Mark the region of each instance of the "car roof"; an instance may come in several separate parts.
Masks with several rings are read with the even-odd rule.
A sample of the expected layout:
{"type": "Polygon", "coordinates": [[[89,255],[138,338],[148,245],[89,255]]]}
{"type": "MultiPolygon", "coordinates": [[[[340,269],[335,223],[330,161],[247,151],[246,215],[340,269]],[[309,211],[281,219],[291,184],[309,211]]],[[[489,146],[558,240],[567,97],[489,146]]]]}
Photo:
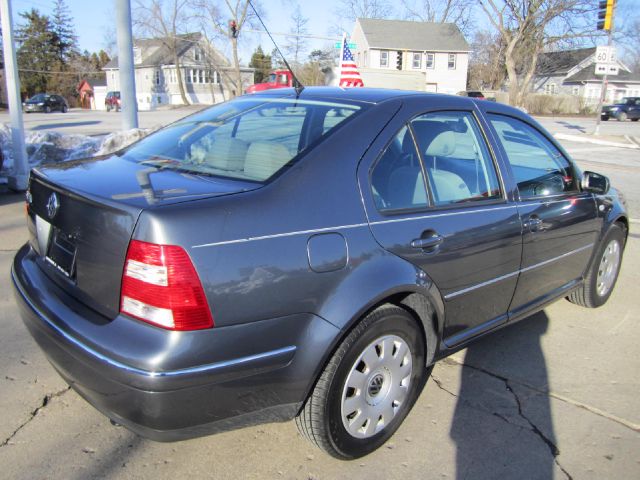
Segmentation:
{"type": "MultiPolygon", "coordinates": [[[[533,120],[529,115],[517,108],[497,102],[488,101],[472,97],[425,92],[364,87],[360,88],[318,87],[305,87],[298,97],[304,99],[323,100],[337,100],[372,103],[377,104],[388,100],[424,97],[432,98],[436,101],[449,100],[459,106],[464,102],[472,102],[485,112],[499,113],[527,119],[529,121],[533,120]]],[[[259,92],[247,95],[269,96],[282,98],[296,96],[295,88],[279,88],[259,92]]]]}
{"type": "MultiPolygon", "coordinates": [[[[321,98],[358,101],[362,102],[379,103],[394,98],[406,97],[422,95],[433,95],[443,97],[446,95],[424,92],[375,88],[345,88],[320,86],[322,87],[305,87],[299,98],[312,98],[316,99],[321,98]]],[[[281,88],[277,89],[271,89],[258,92],[250,95],[282,96],[283,97],[297,95],[294,88],[281,88]]]]}

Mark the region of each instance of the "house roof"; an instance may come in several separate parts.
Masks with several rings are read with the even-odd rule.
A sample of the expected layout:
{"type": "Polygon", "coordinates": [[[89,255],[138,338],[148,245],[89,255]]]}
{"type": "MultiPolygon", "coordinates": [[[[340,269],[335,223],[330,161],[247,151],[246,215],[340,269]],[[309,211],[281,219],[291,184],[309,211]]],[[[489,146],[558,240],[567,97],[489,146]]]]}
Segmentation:
{"type": "MultiPolygon", "coordinates": [[[[134,47],[143,49],[157,47],[155,51],[147,56],[143,56],[142,61],[134,65],[135,68],[146,67],[155,67],[163,65],[170,65],[175,64],[171,53],[167,47],[165,38],[153,38],[149,39],[138,39],[134,40],[134,47]]],[[[194,33],[190,33],[177,36],[177,52],[179,57],[183,56],[194,44],[202,41],[202,34],[198,32],[194,33]]],[[[104,69],[118,69],[118,58],[116,57],[105,65],[104,69]]],[[[215,51],[218,62],[223,65],[227,65],[228,61],[215,51]]]]}
{"type": "Polygon", "coordinates": [[[393,50],[435,51],[468,52],[470,47],[458,27],[452,23],[441,23],[359,18],[357,19],[371,48],[379,48],[393,50]]]}
{"type": "MultiPolygon", "coordinates": [[[[595,74],[595,64],[592,63],[564,80],[564,83],[595,81],[600,82],[603,76],[595,74]]],[[[607,78],[610,83],[640,83],[640,73],[636,73],[630,72],[620,69],[618,75],[608,76],[607,78]]]]}
{"type": "Polygon", "coordinates": [[[596,48],[588,48],[550,52],[544,53],[540,55],[536,68],[536,75],[565,75],[573,68],[581,62],[595,54],[596,48]]]}

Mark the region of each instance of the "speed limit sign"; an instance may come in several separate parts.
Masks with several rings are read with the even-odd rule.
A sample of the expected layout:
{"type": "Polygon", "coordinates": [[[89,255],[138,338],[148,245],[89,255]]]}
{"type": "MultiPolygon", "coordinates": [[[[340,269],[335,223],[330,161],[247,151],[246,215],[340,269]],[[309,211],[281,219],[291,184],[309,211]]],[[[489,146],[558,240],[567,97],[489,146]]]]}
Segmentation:
{"type": "Polygon", "coordinates": [[[614,46],[597,46],[596,49],[596,63],[615,63],[616,59],[616,50],[614,46]]]}

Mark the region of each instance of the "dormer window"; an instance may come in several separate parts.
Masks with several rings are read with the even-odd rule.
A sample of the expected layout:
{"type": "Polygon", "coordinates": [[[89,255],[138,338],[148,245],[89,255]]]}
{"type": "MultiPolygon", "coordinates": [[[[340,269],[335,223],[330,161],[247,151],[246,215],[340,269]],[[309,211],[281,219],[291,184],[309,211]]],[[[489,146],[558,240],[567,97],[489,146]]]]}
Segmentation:
{"type": "Polygon", "coordinates": [[[203,53],[201,48],[197,46],[195,47],[194,48],[194,60],[197,61],[201,61],[203,56],[203,53]]]}
{"type": "Polygon", "coordinates": [[[133,48],[134,64],[140,64],[142,61],[142,53],[140,48],[139,47],[135,47],[133,48]]]}

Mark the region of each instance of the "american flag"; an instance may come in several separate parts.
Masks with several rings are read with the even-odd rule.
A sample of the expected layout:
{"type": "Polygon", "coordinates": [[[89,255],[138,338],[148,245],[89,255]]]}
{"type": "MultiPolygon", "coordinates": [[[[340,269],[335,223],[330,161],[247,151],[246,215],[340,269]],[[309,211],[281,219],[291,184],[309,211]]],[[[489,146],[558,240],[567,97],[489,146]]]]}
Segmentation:
{"type": "Polygon", "coordinates": [[[342,56],[340,68],[339,87],[363,87],[364,84],[358,71],[353,55],[348,46],[345,34],[342,41],[342,56]]]}

